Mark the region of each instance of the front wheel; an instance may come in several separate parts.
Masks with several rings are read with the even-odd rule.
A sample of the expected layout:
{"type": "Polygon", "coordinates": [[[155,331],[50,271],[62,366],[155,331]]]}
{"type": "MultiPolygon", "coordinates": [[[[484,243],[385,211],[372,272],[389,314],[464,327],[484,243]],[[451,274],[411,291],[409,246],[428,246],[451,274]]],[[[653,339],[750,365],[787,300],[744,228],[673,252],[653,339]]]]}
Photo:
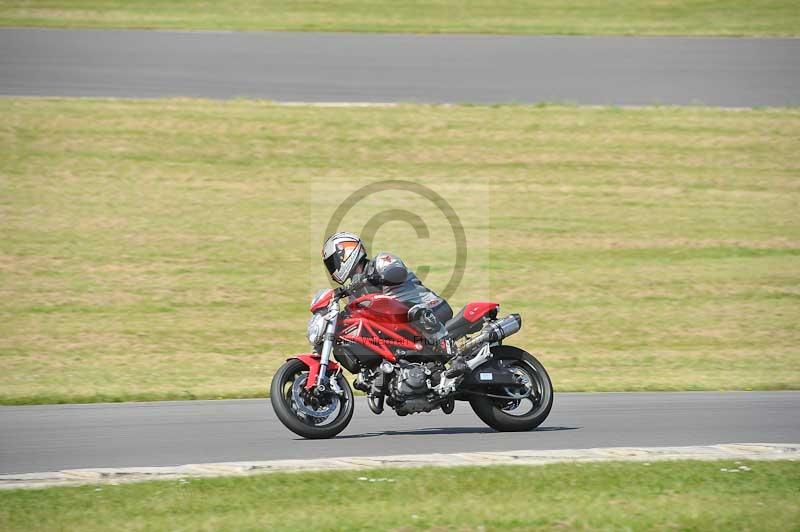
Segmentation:
{"type": "Polygon", "coordinates": [[[509,346],[497,346],[492,348],[493,358],[513,372],[520,387],[492,390],[493,397],[489,397],[477,395],[470,398],[469,402],[473,410],[484,423],[499,431],[529,431],[539,426],[549,415],[553,402],[553,390],[551,381],[544,367],[535,357],[521,349],[509,346]],[[527,393],[518,393],[521,387],[527,393]],[[505,395],[509,398],[496,397],[505,395]]]}
{"type": "Polygon", "coordinates": [[[305,389],[305,385],[308,374],[308,365],[297,359],[289,359],[276,373],[271,383],[270,398],[274,410],[278,418],[288,429],[302,437],[310,439],[322,439],[334,437],[348,426],[354,411],[352,391],[348,382],[341,374],[336,376],[336,381],[342,392],[341,396],[330,392],[319,395],[305,389]]]}

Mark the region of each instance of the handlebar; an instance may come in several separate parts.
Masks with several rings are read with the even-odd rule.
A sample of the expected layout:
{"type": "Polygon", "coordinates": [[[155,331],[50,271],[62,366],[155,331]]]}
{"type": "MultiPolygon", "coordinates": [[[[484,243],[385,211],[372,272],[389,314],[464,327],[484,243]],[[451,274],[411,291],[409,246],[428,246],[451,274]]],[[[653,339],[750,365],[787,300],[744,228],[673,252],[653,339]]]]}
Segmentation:
{"type": "Polygon", "coordinates": [[[338,300],[344,297],[348,294],[348,289],[344,287],[339,287],[334,289],[334,299],[338,300]]]}
{"type": "Polygon", "coordinates": [[[377,284],[378,279],[371,277],[366,277],[361,280],[357,282],[351,282],[350,285],[346,286],[339,287],[334,290],[334,296],[336,299],[340,299],[346,296],[351,295],[356,291],[361,289],[368,284],[377,284]]]}

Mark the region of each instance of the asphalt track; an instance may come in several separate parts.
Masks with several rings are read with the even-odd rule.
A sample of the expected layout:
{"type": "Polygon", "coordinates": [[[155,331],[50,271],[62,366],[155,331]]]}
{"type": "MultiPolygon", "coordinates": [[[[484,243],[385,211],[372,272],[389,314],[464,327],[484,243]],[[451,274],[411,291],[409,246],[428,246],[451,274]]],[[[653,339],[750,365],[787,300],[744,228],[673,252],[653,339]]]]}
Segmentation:
{"type": "Polygon", "coordinates": [[[92,467],[158,466],[230,461],[484,451],[557,449],[626,446],[679,446],[727,443],[790,443],[800,441],[800,392],[681,392],[673,393],[641,393],[557,394],[554,409],[547,421],[536,431],[524,433],[498,433],[484,426],[467,405],[461,402],[450,417],[438,412],[400,418],[390,412],[375,417],[360,397],[350,426],[335,440],[302,440],[281,426],[267,400],[242,400],[0,407],[0,474],[37,472],[92,467]]]}
{"type": "Polygon", "coordinates": [[[523,36],[184,32],[129,30],[0,29],[0,95],[133,97],[138,98],[185,96],[221,99],[240,97],[312,102],[564,102],[619,105],[688,104],[743,107],[800,105],[800,39],[585,37],[547,37],[523,36]]]}

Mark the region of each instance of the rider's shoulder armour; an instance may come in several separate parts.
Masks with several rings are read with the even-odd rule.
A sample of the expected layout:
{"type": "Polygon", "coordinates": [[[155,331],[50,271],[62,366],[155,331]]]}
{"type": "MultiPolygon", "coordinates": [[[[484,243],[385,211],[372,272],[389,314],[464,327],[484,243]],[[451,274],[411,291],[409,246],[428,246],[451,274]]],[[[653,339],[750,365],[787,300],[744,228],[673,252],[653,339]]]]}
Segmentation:
{"type": "Polygon", "coordinates": [[[379,275],[384,282],[388,284],[400,284],[406,281],[408,276],[408,269],[400,258],[390,253],[382,252],[377,254],[373,261],[375,273],[379,275]]]}

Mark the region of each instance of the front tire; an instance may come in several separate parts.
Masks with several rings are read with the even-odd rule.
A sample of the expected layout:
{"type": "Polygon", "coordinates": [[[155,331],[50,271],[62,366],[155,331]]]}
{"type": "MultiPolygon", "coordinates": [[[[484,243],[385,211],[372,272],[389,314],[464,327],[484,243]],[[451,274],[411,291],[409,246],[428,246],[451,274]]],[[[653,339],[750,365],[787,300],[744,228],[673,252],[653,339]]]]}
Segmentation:
{"type": "MultiPolygon", "coordinates": [[[[354,410],[353,393],[348,382],[340,373],[337,377],[337,382],[344,394],[336,400],[337,404],[331,413],[326,416],[315,417],[306,413],[307,412],[317,415],[315,408],[304,403],[298,404],[295,391],[302,388],[308,375],[308,365],[297,359],[290,359],[279,368],[272,380],[270,391],[270,399],[274,410],[278,418],[289,430],[302,437],[310,439],[324,439],[334,437],[347,427],[352,417],[354,410]]],[[[326,407],[322,406],[318,408],[325,413],[326,407]]]]}
{"type": "Polygon", "coordinates": [[[544,367],[535,357],[523,350],[512,346],[497,346],[492,348],[493,359],[507,361],[508,367],[519,373],[520,379],[524,382],[526,378],[531,386],[531,397],[523,400],[512,401],[476,395],[470,398],[470,405],[475,413],[484,423],[498,431],[509,432],[529,431],[539,426],[548,416],[552,408],[554,395],[551,381],[547,372],[544,367]],[[524,401],[531,404],[527,411],[520,405],[524,401]]]}

